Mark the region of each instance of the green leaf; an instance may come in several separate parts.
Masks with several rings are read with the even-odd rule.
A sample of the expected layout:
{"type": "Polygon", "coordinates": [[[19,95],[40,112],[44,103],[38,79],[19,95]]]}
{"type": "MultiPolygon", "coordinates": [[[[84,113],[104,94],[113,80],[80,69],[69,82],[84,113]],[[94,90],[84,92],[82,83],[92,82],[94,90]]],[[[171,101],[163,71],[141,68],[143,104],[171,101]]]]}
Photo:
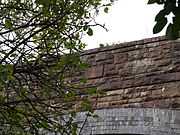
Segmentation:
{"type": "Polygon", "coordinates": [[[89,88],[88,90],[88,94],[91,95],[93,95],[97,93],[97,88],[89,88]]]}
{"type": "Polygon", "coordinates": [[[167,28],[166,33],[166,37],[171,40],[176,40],[179,36],[179,31],[176,30],[173,24],[170,23],[167,28]]]}
{"type": "Polygon", "coordinates": [[[11,65],[0,65],[0,83],[4,83],[13,79],[12,72],[13,74],[13,66],[11,65]]]}
{"type": "Polygon", "coordinates": [[[74,123],[72,125],[72,135],[77,135],[77,125],[78,124],[74,123]]]}
{"type": "Polygon", "coordinates": [[[88,68],[90,66],[88,65],[90,64],[81,62],[79,65],[79,68],[82,70],[84,70],[88,68]]]}
{"type": "Polygon", "coordinates": [[[94,35],[93,34],[93,30],[90,28],[89,27],[87,34],[90,36],[94,35]]]}
{"type": "Polygon", "coordinates": [[[105,7],[104,10],[105,13],[108,13],[109,9],[108,7],[105,7]]]}
{"type": "Polygon", "coordinates": [[[12,23],[10,19],[6,19],[5,22],[5,27],[10,28],[12,28],[12,23]]]}
{"type": "Polygon", "coordinates": [[[153,29],[153,34],[156,34],[162,31],[162,29],[166,26],[167,22],[167,18],[163,18],[160,20],[158,20],[153,29]]]}
{"type": "Polygon", "coordinates": [[[167,2],[166,2],[164,6],[164,10],[166,11],[167,15],[175,10],[176,10],[176,3],[175,5],[176,1],[173,2],[171,1],[167,2]]]}
{"type": "Polygon", "coordinates": [[[81,103],[82,109],[84,109],[86,111],[93,112],[92,103],[87,99],[85,100],[81,103]]]}
{"type": "Polygon", "coordinates": [[[173,23],[175,30],[179,31],[180,29],[180,14],[179,14],[174,17],[173,18],[173,23]]]}
{"type": "Polygon", "coordinates": [[[82,83],[87,83],[87,79],[85,78],[81,78],[80,81],[82,83]]]}
{"type": "Polygon", "coordinates": [[[149,0],[147,4],[152,4],[157,3],[157,0],[149,0]]]}
{"type": "Polygon", "coordinates": [[[49,127],[48,122],[44,120],[45,121],[41,121],[41,123],[42,127],[47,128],[49,127]]]}
{"type": "Polygon", "coordinates": [[[164,19],[167,14],[165,10],[164,9],[162,10],[156,15],[155,20],[155,21],[159,21],[163,19],[163,17],[164,19]]]}
{"type": "Polygon", "coordinates": [[[89,28],[88,27],[86,24],[83,28],[84,32],[85,31],[89,28]]]}
{"type": "Polygon", "coordinates": [[[36,3],[42,5],[49,5],[50,4],[50,0],[36,0],[36,3]]]}
{"type": "Polygon", "coordinates": [[[164,2],[164,0],[149,0],[147,4],[155,4],[155,3],[159,4],[163,4],[164,2]]]}
{"type": "Polygon", "coordinates": [[[99,45],[100,48],[105,47],[105,45],[101,43],[99,45]]]}

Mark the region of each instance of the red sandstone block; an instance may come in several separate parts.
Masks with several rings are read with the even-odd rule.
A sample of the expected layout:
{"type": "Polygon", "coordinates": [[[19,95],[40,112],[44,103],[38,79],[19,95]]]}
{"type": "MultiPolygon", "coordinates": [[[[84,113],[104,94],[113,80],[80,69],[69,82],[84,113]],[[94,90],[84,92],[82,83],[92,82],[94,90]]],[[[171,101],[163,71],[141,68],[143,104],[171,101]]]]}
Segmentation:
{"type": "Polygon", "coordinates": [[[90,79],[94,78],[98,78],[103,76],[103,65],[98,65],[100,66],[95,66],[91,67],[87,70],[85,74],[86,74],[86,77],[90,79]]]}
{"type": "Polygon", "coordinates": [[[124,54],[120,53],[116,53],[118,54],[114,54],[114,64],[118,64],[127,62],[128,60],[128,53],[122,53],[124,54]]]}
{"type": "Polygon", "coordinates": [[[116,70],[116,65],[114,64],[107,64],[106,66],[105,64],[104,71],[104,76],[107,76],[118,75],[118,70],[116,70]]]}

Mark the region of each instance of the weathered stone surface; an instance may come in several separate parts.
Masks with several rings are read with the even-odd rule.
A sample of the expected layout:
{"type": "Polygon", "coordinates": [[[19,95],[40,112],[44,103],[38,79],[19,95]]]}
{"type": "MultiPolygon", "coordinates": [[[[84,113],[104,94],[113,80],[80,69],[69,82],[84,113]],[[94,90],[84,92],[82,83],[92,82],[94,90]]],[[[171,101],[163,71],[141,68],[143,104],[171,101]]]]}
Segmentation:
{"type": "Polygon", "coordinates": [[[118,70],[116,69],[116,65],[112,64],[106,64],[104,67],[104,76],[107,76],[118,75],[118,70]]]}
{"type": "Polygon", "coordinates": [[[125,63],[128,59],[128,53],[118,53],[114,54],[114,64],[125,63]]]}
{"type": "Polygon", "coordinates": [[[86,71],[86,77],[90,79],[95,78],[101,78],[103,75],[103,66],[94,66],[90,68],[86,71]]]}
{"type": "MultiPolygon", "coordinates": [[[[91,66],[86,72],[86,76],[89,80],[88,81],[88,86],[98,86],[98,90],[104,90],[108,94],[104,97],[100,98],[99,102],[103,103],[104,101],[105,105],[100,107],[104,107],[106,108],[116,106],[116,107],[133,106],[132,102],[133,103],[137,103],[144,107],[149,106],[153,107],[153,103],[157,107],[165,107],[162,102],[166,100],[166,104],[172,107],[172,100],[167,100],[170,99],[180,97],[180,41],[169,41],[162,37],[157,37],[155,38],[145,39],[143,40],[124,43],[117,45],[89,50],[82,54],[82,59],[88,62],[91,66]],[[160,103],[155,101],[159,99],[160,103]],[[122,102],[119,100],[123,100],[122,102]]],[[[180,108],[179,104],[176,104],[175,107],[180,108]]],[[[136,105],[133,107],[137,107],[136,105]]]]}

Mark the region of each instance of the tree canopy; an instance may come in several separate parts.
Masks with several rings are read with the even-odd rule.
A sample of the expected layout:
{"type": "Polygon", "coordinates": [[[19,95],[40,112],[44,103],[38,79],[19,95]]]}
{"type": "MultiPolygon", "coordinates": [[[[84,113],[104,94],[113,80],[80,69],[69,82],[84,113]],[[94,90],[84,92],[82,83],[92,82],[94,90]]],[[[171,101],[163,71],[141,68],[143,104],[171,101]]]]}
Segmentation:
{"type": "MultiPolygon", "coordinates": [[[[77,134],[77,125],[73,120],[76,112],[73,108],[76,103],[72,102],[77,96],[82,94],[82,90],[85,94],[90,89],[84,90],[80,89],[79,85],[74,85],[66,79],[75,73],[81,70],[88,66],[80,60],[80,52],[84,49],[85,45],[81,39],[86,34],[92,37],[93,33],[93,27],[96,26],[104,27],[105,26],[96,22],[95,17],[101,11],[108,12],[108,7],[112,5],[113,0],[101,1],[103,0],[0,0],[0,81],[0,134],[9,135],[21,135],[42,134],[46,131],[54,133],[59,133],[63,135],[77,134]]],[[[86,110],[92,111],[87,99],[81,104],[84,105],[86,110]]]]}
{"type": "Polygon", "coordinates": [[[153,33],[155,34],[161,32],[166,26],[167,25],[168,25],[166,30],[166,34],[167,38],[172,39],[177,39],[180,35],[180,0],[149,0],[148,3],[149,4],[159,4],[164,6],[162,10],[156,15],[155,19],[156,23],[153,29],[153,33]],[[171,14],[172,13],[174,15],[172,20],[173,21],[169,23],[168,20],[167,16],[171,14]]]}

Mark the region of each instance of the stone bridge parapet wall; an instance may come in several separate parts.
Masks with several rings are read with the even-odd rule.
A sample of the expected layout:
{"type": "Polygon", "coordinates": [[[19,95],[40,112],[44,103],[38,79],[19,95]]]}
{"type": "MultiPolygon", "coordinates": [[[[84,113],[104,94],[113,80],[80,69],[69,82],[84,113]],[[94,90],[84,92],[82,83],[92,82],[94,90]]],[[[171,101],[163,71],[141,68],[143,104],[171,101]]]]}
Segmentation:
{"type": "MultiPolygon", "coordinates": [[[[89,63],[90,67],[86,71],[82,71],[81,75],[75,77],[72,81],[78,83],[79,79],[84,75],[87,79],[86,86],[90,87],[92,86],[96,86],[98,90],[103,91],[106,93],[97,99],[95,113],[99,116],[97,119],[89,118],[86,122],[82,131],[82,135],[106,135],[115,134],[119,135],[128,134],[157,135],[180,135],[180,62],[180,40],[171,41],[166,39],[165,37],[156,37],[147,39],[119,44],[85,51],[82,55],[83,60],[89,63]]],[[[77,116],[77,121],[81,125],[85,117],[85,112],[80,112],[77,116]]]]}
{"type": "MultiPolygon", "coordinates": [[[[85,51],[82,55],[82,59],[90,64],[90,68],[83,74],[88,78],[87,85],[90,86],[97,86],[98,90],[102,90],[106,92],[106,95],[98,99],[97,109],[105,108],[128,107],[136,107],[140,108],[144,107],[149,108],[180,108],[180,40],[173,41],[169,41],[164,37],[156,37],[142,40],[124,43],[119,44],[85,51]]],[[[78,76],[73,80],[78,82],[78,76]]]]}

